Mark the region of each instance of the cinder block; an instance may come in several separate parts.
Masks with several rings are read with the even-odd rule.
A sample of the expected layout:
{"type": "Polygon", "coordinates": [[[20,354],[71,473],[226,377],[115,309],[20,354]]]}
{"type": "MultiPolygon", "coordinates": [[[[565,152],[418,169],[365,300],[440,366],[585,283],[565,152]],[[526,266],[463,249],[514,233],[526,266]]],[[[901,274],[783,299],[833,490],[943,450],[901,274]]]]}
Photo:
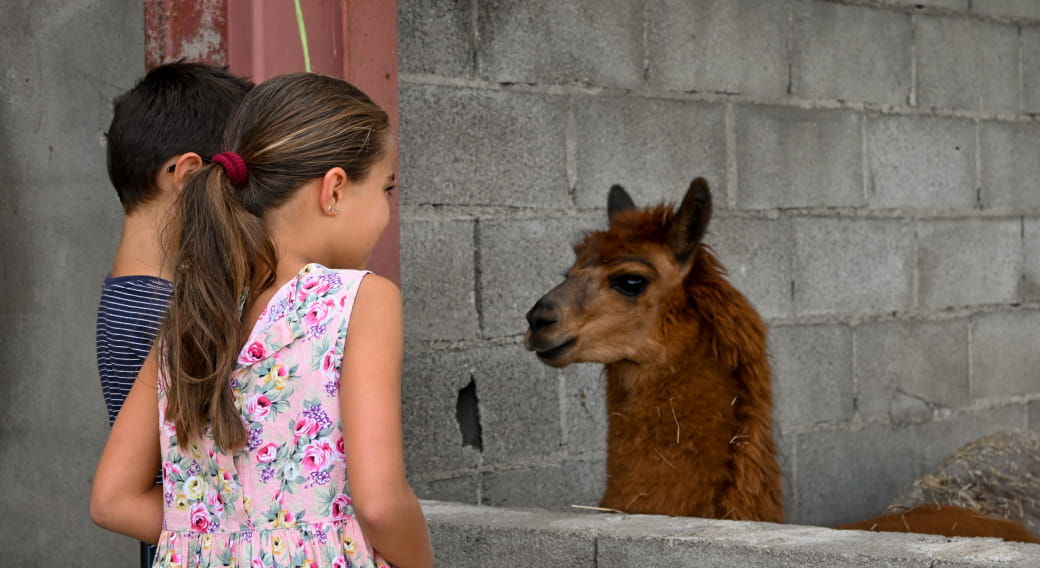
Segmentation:
{"type": "Polygon", "coordinates": [[[876,423],[853,431],[838,429],[797,434],[799,508],[789,514],[788,522],[826,526],[854,522],[882,514],[891,501],[920,476],[930,470],[963,445],[995,430],[1021,428],[1024,418],[1024,410],[1020,405],[958,415],[953,420],[898,427],[876,423]]]}
{"type": "Polygon", "coordinates": [[[973,321],[971,350],[972,362],[971,392],[974,399],[993,398],[1040,393],[1040,351],[1037,347],[1037,339],[1040,335],[1040,311],[1030,310],[1016,310],[995,312],[976,316],[973,321]]]}
{"type": "Polygon", "coordinates": [[[470,220],[442,220],[410,219],[406,217],[401,223],[401,265],[405,334],[408,341],[445,339],[471,339],[479,336],[475,295],[474,222],[470,220]]]}
{"type": "Polygon", "coordinates": [[[578,83],[588,85],[633,88],[642,84],[643,64],[643,17],[641,4],[625,0],[578,0],[563,2],[548,0],[487,0],[479,3],[478,44],[478,72],[483,79],[505,83],[578,83]]]}
{"type": "Polygon", "coordinates": [[[964,319],[935,322],[915,321],[880,322],[864,324],[855,329],[856,356],[855,369],[859,415],[867,420],[886,419],[896,424],[931,421],[935,409],[958,409],[970,404],[968,340],[970,323],[964,319]]]}
{"type": "Polygon", "coordinates": [[[909,14],[870,6],[845,5],[808,0],[797,0],[792,3],[791,60],[791,88],[794,95],[811,99],[835,99],[899,105],[908,104],[911,88],[912,27],[909,14]]]}
{"type": "Polygon", "coordinates": [[[1017,26],[969,18],[921,15],[917,19],[915,45],[917,61],[917,106],[973,110],[1017,112],[1019,107],[1018,35],[1017,26]]]}
{"type": "Polygon", "coordinates": [[[598,567],[663,566],[708,567],[746,566],[756,568],[827,568],[846,566],[863,568],[885,566],[929,568],[940,564],[935,558],[962,559],[953,546],[947,545],[948,540],[933,536],[832,530],[827,528],[781,524],[638,515],[628,516],[588,525],[598,533],[598,567]]]}
{"type": "Polygon", "coordinates": [[[605,207],[608,188],[619,183],[628,190],[639,206],[664,201],[680,202],[692,179],[699,176],[707,178],[718,204],[726,204],[726,142],[724,105],[637,97],[591,97],[576,99],[574,111],[577,135],[576,169],[577,173],[576,202],[579,207],[605,207]]]}
{"type": "Polygon", "coordinates": [[[586,231],[605,228],[606,221],[603,213],[603,219],[588,217],[480,220],[477,227],[479,247],[481,306],[484,335],[488,337],[518,336],[524,334],[528,325],[524,317],[538,299],[562,281],[562,275],[574,262],[572,246],[586,231]]]}
{"type": "MultiPolygon", "coordinates": [[[[476,467],[480,462],[481,448],[476,444],[467,445],[458,418],[459,391],[468,386],[471,380],[476,380],[476,396],[479,401],[484,394],[482,381],[476,379],[477,371],[474,354],[463,351],[422,352],[416,349],[406,350],[402,375],[402,403],[403,433],[407,469],[412,474],[432,475],[442,472],[454,472],[476,467]]],[[[429,490],[437,492],[427,495],[442,498],[455,497],[457,489],[453,488],[450,493],[442,493],[447,487],[431,485],[429,490]]]]}
{"type": "Polygon", "coordinates": [[[559,376],[558,371],[539,362],[536,357],[518,343],[474,350],[470,352],[473,368],[472,375],[476,383],[483,437],[484,465],[519,463],[529,459],[559,453],[562,447],[559,376]]]}
{"type": "Polygon", "coordinates": [[[983,207],[1034,208],[1040,207],[1040,160],[1036,160],[1040,152],[1040,125],[1029,123],[983,122],[980,130],[981,186],[981,202],[983,207]]]}
{"type": "Polygon", "coordinates": [[[1027,404],[1027,412],[1028,428],[1034,431],[1040,432],[1040,401],[1032,401],[1027,404]]]}
{"type": "Polygon", "coordinates": [[[562,447],[559,372],[542,364],[519,344],[472,348],[462,351],[412,351],[406,354],[403,385],[403,399],[406,453],[410,471],[433,475],[474,467],[479,463],[490,465],[515,463],[560,453],[562,447]],[[460,403],[460,390],[471,387],[476,406],[460,403]],[[475,431],[463,432],[463,421],[470,430],[474,423],[480,426],[475,431]]]}
{"type": "Polygon", "coordinates": [[[729,281],[750,300],[763,318],[779,318],[791,315],[793,307],[791,289],[791,263],[793,254],[793,238],[790,223],[785,219],[770,219],[722,217],[712,220],[704,242],[713,248],[727,270],[729,281]]]}
{"type": "Polygon", "coordinates": [[[777,450],[777,460],[782,472],[782,498],[785,514],[785,522],[791,518],[793,511],[797,510],[796,471],[796,455],[793,434],[789,438],[780,427],[778,423],[774,422],[773,435],[777,450]]]}
{"type": "Polygon", "coordinates": [[[598,540],[596,568],[627,568],[635,566],[704,567],[779,568],[872,568],[880,566],[898,566],[902,568],[931,568],[939,566],[929,559],[894,553],[884,548],[856,542],[837,542],[841,537],[818,534],[805,534],[813,529],[799,527],[801,535],[787,537],[754,531],[743,535],[731,535],[732,542],[679,537],[665,538],[653,536],[636,539],[623,539],[602,537],[598,540]],[[759,544],[755,539],[760,539],[770,544],[759,544]],[[878,558],[891,555],[891,558],[878,558]]]}
{"type": "Polygon", "coordinates": [[[594,534],[557,533],[533,527],[529,528],[497,527],[492,521],[481,524],[473,523],[443,524],[430,523],[430,535],[438,566],[457,568],[493,568],[517,562],[530,565],[563,566],[578,568],[595,568],[595,538],[594,534]]]}
{"type": "Polygon", "coordinates": [[[795,313],[799,315],[900,311],[909,309],[912,305],[913,253],[913,224],[906,220],[800,217],[792,219],[795,238],[794,285],[795,313]]]}
{"type": "Polygon", "coordinates": [[[803,207],[839,207],[860,206],[864,204],[862,153],[862,115],[847,110],[810,110],[755,105],[736,107],[737,201],[739,208],[756,209],[803,207]]]}
{"type": "Polygon", "coordinates": [[[565,98],[540,94],[458,88],[404,83],[400,88],[402,201],[403,205],[444,204],[519,206],[557,208],[571,205],[567,181],[565,142],[567,103],[565,98]]]}
{"type": "Polygon", "coordinates": [[[565,392],[563,427],[563,438],[568,454],[593,455],[605,455],[607,435],[606,380],[602,364],[572,364],[561,371],[565,392]]]}
{"type": "Polygon", "coordinates": [[[1022,112],[1029,113],[1040,113],[1040,28],[1031,26],[1022,26],[1020,30],[1020,42],[1021,48],[1020,52],[1022,72],[1022,112]]]}
{"type": "Polygon", "coordinates": [[[421,73],[460,77],[470,77],[473,72],[474,51],[471,8],[474,4],[469,0],[403,0],[397,3],[398,49],[399,72],[404,73],[421,73]]]}
{"type": "Polygon", "coordinates": [[[482,505],[513,507],[536,507],[553,510],[574,511],[572,505],[585,506],[597,506],[605,488],[605,461],[590,461],[567,460],[557,464],[536,465],[518,469],[482,473],[482,505]]]}
{"type": "Polygon", "coordinates": [[[788,14],[785,3],[768,0],[652,0],[648,5],[649,31],[648,35],[649,61],[648,79],[651,86],[677,91],[718,92],[780,97],[786,93],[788,84],[788,63],[786,52],[788,14]]]}
{"type": "Polygon", "coordinates": [[[417,496],[421,499],[432,499],[479,505],[479,489],[480,477],[475,468],[472,474],[457,477],[435,480],[419,480],[411,479],[410,484],[417,496]]]}
{"type": "Polygon", "coordinates": [[[872,115],[868,117],[868,160],[869,174],[868,205],[878,208],[899,208],[972,209],[976,204],[976,127],[972,121],[944,118],[872,115]]]}
{"type": "Polygon", "coordinates": [[[920,307],[933,308],[1016,302],[1022,259],[1021,222],[1016,219],[960,219],[922,221],[918,223],[917,234],[918,303],[920,307]]]}
{"type": "Polygon", "coordinates": [[[855,410],[854,401],[852,331],[845,325],[804,325],[800,326],[775,326],[770,329],[770,351],[774,381],[774,414],[781,429],[786,430],[793,426],[809,425],[820,422],[846,421],[851,419],[855,410]]]}
{"type": "Polygon", "coordinates": [[[1040,4],[1034,0],[973,0],[971,4],[971,10],[977,13],[1004,18],[1034,20],[1040,18],[1040,4]]]}
{"type": "Polygon", "coordinates": [[[1040,219],[1033,217],[1023,219],[1024,260],[1020,291],[1021,301],[1028,302],[1040,301],[1040,219]]]}
{"type": "Polygon", "coordinates": [[[881,0],[884,4],[896,6],[905,6],[917,8],[925,7],[944,8],[954,10],[968,10],[970,4],[969,0],[881,0]]]}
{"type": "Polygon", "coordinates": [[[596,535],[591,531],[580,531],[561,526],[574,515],[534,509],[508,509],[424,500],[421,504],[427,519],[438,566],[468,568],[490,568],[509,565],[517,562],[550,565],[557,563],[578,568],[594,568],[596,535]],[[556,531],[549,527],[559,527],[556,531]]]}

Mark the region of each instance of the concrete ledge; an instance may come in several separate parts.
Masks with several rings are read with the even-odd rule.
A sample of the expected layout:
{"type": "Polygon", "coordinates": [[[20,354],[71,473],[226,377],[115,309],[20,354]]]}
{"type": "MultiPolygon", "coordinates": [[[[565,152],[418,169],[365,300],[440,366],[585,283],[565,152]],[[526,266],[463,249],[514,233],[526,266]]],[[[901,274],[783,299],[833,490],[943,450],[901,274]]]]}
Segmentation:
{"type": "Polygon", "coordinates": [[[599,568],[638,566],[712,567],[716,566],[820,568],[838,566],[865,567],[891,566],[928,568],[1040,566],[1040,546],[985,538],[948,538],[937,536],[835,530],[819,527],[675,517],[495,508],[436,501],[421,502],[430,526],[438,566],[458,568],[521,565],[542,565],[599,568]]]}

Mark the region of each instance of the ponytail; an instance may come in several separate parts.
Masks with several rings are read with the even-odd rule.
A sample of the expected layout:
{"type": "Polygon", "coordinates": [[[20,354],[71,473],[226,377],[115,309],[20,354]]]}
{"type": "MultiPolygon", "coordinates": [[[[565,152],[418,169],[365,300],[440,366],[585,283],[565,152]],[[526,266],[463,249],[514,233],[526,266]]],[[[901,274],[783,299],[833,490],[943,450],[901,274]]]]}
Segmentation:
{"type": "Polygon", "coordinates": [[[352,181],[361,182],[391,145],[389,116],[359,89],[341,80],[307,72],[275,77],[254,88],[245,97],[227,124],[223,148],[236,150],[213,156],[213,165],[205,166],[193,175],[178,199],[179,231],[169,248],[175,261],[174,291],[168,317],[160,336],[167,403],[166,417],[176,425],[178,444],[185,445],[202,436],[208,425],[217,444],[227,451],[245,445],[248,437],[230,382],[239,353],[253,322],[243,322],[243,306],[251,307],[259,295],[275,283],[277,252],[265,229],[263,215],[289,200],[306,182],[322,177],[332,167],[342,167],[352,181]]]}
{"type": "Polygon", "coordinates": [[[245,445],[247,434],[235,404],[230,380],[247,328],[243,320],[242,305],[251,305],[255,295],[273,283],[276,263],[275,249],[260,219],[245,210],[236,197],[238,190],[220,165],[210,165],[196,173],[179,196],[180,231],[174,249],[176,268],[170,312],[161,334],[162,355],[166,373],[167,419],[176,423],[178,444],[184,445],[201,435],[209,423],[217,445],[228,450],[245,445]]]}

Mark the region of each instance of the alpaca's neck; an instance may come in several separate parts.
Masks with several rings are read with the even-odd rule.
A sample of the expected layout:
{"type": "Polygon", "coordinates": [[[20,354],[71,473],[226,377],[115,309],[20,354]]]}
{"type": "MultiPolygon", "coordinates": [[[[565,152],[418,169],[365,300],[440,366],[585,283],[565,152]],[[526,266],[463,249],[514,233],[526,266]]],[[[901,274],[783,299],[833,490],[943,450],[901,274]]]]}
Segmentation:
{"type": "Polygon", "coordinates": [[[603,506],[633,512],[765,520],[782,520],[779,502],[779,472],[775,462],[771,428],[771,401],[751,395],[740,371],[728,371],[717,359],[695,350],[682,356],[673,356],[669,362],[655,365],[638,365],[627,361],[606,365],[608,426],[607,459],[607,489],[603,501],[603,506]],[[776,510],[759,517],[756,512],[739,511],[735,517],[731,496],[735,491],[771,495],[764,509],[776,510]],[[769,475],[760,482],[769,487],[739,487],[738,473],[745,465],[749,451],[769,475]]]}
{"type": "MultiPolygon", "coordinates": [[[[646,366],[626,362],[607,365],[607,408],[611,433],[608,440],[608,451],[612,443],[624,445],[626,439],[639,438],[644,442],[654,441],[655,445],[641,450],[648,452],[663,451],[662,445],[671,450],[678,446],[699,453],[711,447],[708,456],[718,463],[728,460],[728,449],[720,440],[727,442],[741,431],[743,414],[737,412],[744,404],[741,384],[712,359],[701,358],[694,361],[673,361],[669,364],[646,366]]],[[[626,453],[634,448],[625,448],[626,453]]]]}

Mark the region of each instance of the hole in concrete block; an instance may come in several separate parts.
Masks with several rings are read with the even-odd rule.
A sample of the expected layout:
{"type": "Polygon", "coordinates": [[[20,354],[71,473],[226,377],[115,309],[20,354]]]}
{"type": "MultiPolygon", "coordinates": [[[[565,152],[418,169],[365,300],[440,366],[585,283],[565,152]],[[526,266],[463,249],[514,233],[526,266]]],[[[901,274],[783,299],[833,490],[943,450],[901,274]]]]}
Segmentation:
{"type": "Polygon", "coordinates": [[[469,383],[459,391],[456,407],[456,417],[462,437],[463,446],[469,446],[483,452],[482,432],[479,410],[479,401],[477,396],[475,379],[472,375],[469,383]]]}

